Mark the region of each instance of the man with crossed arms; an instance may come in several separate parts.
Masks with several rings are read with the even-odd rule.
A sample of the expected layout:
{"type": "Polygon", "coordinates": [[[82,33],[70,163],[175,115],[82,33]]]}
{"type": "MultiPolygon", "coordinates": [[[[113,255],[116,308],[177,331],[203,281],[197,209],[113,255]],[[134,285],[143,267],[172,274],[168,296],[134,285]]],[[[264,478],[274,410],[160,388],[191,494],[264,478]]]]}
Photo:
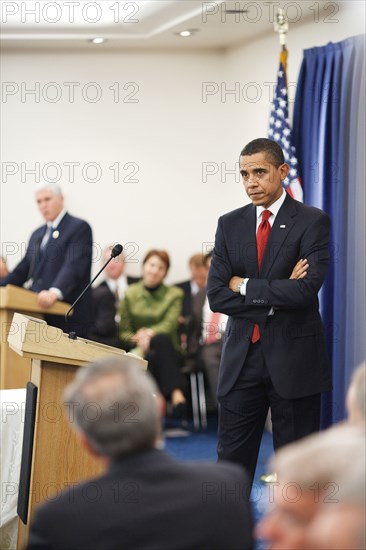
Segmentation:
{"type": "Polygon", "coordinates": [[[330,225],[329,217],[322,211],[296,201],[283,189],[282,182],[288,174],[289,166],[285,163],[282,149],[275,142],[261,137],[247,144],[240,154],[240,171],[246,191],[252,203],[224,215],[219,219],[213,256],[208,281],[208,296],[211,309],[229,315],[221,359],[218,387],[219,414],[218,457],[244,465],[253,480],[264,425],[269,407],[271,408],[274,448],[278,448],[319,429],[320,417],[320,393],[331,389],[331,377],[317,295],[323,283],[330,258],[328,248],[330,225]]]}

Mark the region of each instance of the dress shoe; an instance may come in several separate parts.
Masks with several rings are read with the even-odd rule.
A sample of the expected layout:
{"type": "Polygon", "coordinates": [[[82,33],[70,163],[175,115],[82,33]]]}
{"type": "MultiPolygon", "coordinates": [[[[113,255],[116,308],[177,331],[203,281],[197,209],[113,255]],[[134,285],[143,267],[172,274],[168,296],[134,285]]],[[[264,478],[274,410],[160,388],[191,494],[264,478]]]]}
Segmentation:
{"type": "Polygon", "coordinates": [[[260,481],[263,485],[267,485],[272,483],[276,483],[277,481],[277,474],[275,473],[267,473],[260,476],[260,481]]]}

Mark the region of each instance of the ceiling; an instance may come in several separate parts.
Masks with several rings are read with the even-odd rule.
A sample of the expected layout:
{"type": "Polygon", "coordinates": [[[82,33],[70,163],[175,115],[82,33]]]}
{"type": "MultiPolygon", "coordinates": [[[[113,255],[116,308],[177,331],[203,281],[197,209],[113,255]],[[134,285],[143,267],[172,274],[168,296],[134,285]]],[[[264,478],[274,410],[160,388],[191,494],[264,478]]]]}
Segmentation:
{"type": "Polygon", "coordinates": [[[316,4],[323,18],[332,15],[332,7],[337,3],[324,1],[316,2],[304,0],[299,2],[257,1],[244,2],[215,0],[210,2],[193,0],[151,0],[143,1],[133,0],[117,1],[101,0],[94,2],[88,0],[26,1],[22,0],[9,2],[2,0],[0,4],[1,10],[1,49],[62,49],[81,50],[100,49],[104,50],[127,49],[161,49],[165,50],[180,49],[223,49],[247,42],[259,37],[273,32],[273,24],[278,6],[284,6],[291,29],[310,20],[314,20],[316,4]],[[178,33],[187,29],[194,30],[193,35],[183,39],[178,33]],[[90,41],[98,36],[107,39],[104,43],[96,45],[90,41]],[[227,14],[226,10],[243,10],[243,13],[227,14]]]}

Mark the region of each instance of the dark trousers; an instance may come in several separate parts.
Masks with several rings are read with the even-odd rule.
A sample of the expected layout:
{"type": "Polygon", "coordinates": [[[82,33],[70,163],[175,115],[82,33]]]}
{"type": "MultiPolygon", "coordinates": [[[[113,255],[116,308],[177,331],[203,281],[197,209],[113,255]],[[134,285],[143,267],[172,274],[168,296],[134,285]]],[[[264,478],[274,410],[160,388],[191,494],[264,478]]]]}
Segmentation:
{"type": "Polygon", "coordinates": [[[180,371],[182,364],[182,358],[180,354],[174,347],[170,336],[166,334],[158,334],[151,339],[150,348],[145,358],[148,362],[148,370],[155,379],[163,396],[169,399],[174,389],[181,389],[184,393],[185,387],[185,380],[180,371]]]}
{"type": "Polygon", "coordinates": [[[286,399],[281,397],[274,388],[267,369],[259,340],[256,344],[251,344],[244,364],[239,377],[234,386],[227,395],[219,399],[219,415],[218,454],[219,460],[227,460],[241,464],[245,467],[252,483],[254,475],[263,431],[269,407],[271,407],[274,449],[276,450],[283,446],[318,430],[320,423],[320,393],[299,399],[286,399]]]}
{"type": "Polygon", "coordinates": [[[222,342],[218,341],[211,344],[201,346],[199,353],[199,362],[203,369],[208,383],[208,394],[207,409],[214,409],[218,406],[216,395],[217,391],[219,368],[222,349],[222,342]]]}

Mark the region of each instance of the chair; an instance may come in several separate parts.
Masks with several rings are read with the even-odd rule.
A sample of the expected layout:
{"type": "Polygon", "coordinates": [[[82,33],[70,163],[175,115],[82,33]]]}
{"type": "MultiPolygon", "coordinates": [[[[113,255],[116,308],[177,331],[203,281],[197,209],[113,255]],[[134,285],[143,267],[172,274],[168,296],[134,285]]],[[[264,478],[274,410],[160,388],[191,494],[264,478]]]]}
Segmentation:
{"type": "Polygon", "coordinates": [[[189,373],[190,378],[191,396],[192,402],[193,424],[195,430],[203,429],[207,429],[207,420],[206,397],[204,377],[204,373],[201,369],[197,371],[193,371],[189,373]]]}
{"type": "Polygon", "coordinates": [[[207,415],[206,398],[205,377],[203,368],[191,357],[186,359],[185,363],[181,370],[182,373],[189,375],[192,408],[193,426],[195,430],[206,429],[207,427],[207,415]]]}

